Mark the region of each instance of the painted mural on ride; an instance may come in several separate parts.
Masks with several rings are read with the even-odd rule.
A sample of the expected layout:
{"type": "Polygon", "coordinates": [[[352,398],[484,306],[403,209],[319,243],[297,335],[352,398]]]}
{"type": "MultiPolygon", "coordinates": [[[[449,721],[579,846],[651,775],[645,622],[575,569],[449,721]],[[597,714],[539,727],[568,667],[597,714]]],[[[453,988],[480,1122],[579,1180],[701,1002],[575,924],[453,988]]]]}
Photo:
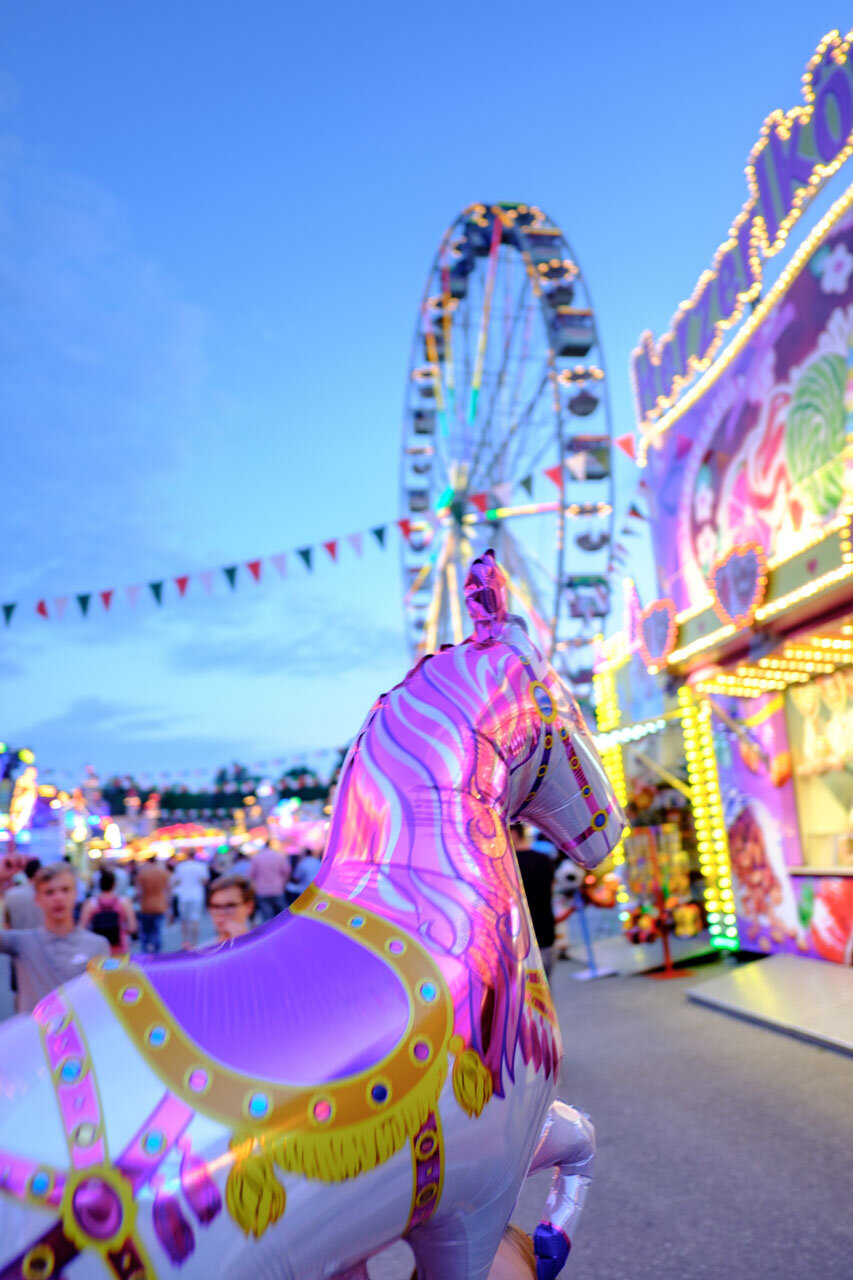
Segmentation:
{"type": "Polygon", "coordinates": [[[767,317],[711,388],[682,414],[648,457],[649,489],[654,509],[654,545],[662,591],[681,612],[705,601],[712,577],[728,613],[746,615],[754,606],[767,560],[792,554],[809,539],[821,534],[839,513],[844,496],[844,453],[847,437],[846,389],[853,367],[853,213],[848,213],[832,230],[767,317]]]}
{"type": "Polygon", "coordinates": [[[622,837],[624,819],[574,700],[507,608],[505,578],[489,552],[473,564],[465,588],[475,634],[421,660],[399,685],[376,700],[343,767],[326,853],[316,883],[278,920],[221,948],[128,962],[107,958],[0,1030],[0,1279],[47,1280],[70,1266],[79,1277],[200,1277],[367,1280],[365,1259],[402,1235],[412,1244],[421,1280],[485,1280],[526,1174],[554,1169],[545,1218],[535,1236],[538,1280],[553,1280],[563,1268],[592,1172],[595,1135],[588,1117],[554,1098],[563,1044],[519,881],[507,824],[523,816],[584,867],[599,864],[622,837]]]}

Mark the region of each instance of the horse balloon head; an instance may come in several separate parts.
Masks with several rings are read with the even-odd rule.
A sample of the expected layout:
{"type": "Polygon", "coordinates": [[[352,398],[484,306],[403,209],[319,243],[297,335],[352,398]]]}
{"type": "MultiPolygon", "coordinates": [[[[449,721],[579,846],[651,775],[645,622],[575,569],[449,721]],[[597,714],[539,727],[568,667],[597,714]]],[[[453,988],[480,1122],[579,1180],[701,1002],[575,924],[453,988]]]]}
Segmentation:
{"type": "Polygon", "coordinates": [[[625,829],[625,819],[586,724],[569,689],[531,641],[522,620],[507,612],[507,581],[491,550],[473,562],[465,583],[466,602],[474,625],[474,646],[506,645],[517,660],[508,659],[500,695],[494,698],[492,733],[510,767],[510,820],[531,822],[560,850],[585,867],[597,866],[617,845],[625,829]]]}

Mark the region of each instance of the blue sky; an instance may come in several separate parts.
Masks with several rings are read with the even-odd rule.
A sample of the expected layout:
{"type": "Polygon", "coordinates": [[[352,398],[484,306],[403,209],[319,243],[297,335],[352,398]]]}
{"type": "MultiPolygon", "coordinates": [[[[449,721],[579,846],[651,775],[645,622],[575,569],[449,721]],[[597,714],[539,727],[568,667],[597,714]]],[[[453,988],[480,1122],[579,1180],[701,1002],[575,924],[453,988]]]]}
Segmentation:
{"type": "MultiPolygon", "coordinates": [[[[0,736],[33,745],[43,766],[76,771],[89,759],[102,771],[209,768],[234,758],[257,761],[346,742],[375,697],[406,670],[396,539],[384,553],[367,539],[361,560],[346,546],[335,566],[321,552],[313,576],[293,562],[287,578],[204,593],[195,581],[182,601],[126,603],[46,622],[33,613],[36,600],[147,581],[275,553],[393,520],[398,514],[399,424],[416,305],[439,237],[461,208],[475,200],[523,200],[541,205],[568,235],[592,290],[606,348],[617,431],[633,427],[626,362],[641,328],[661,329],[709,260],[746,195],[742,166],[767,111],[796,104],[802,69],[821,36],[845,18],[825,3],[611,6],[456,6],[236,4],[131,0],[119,7],[81,1],[6,11],[0,61],[0,305],[2,460],[0,598],[21,602],[11,626],[0,634],[0,736]]],[[[635,480],[627,462],[618,469],[619,503],[629,501],[635,480]]]]}

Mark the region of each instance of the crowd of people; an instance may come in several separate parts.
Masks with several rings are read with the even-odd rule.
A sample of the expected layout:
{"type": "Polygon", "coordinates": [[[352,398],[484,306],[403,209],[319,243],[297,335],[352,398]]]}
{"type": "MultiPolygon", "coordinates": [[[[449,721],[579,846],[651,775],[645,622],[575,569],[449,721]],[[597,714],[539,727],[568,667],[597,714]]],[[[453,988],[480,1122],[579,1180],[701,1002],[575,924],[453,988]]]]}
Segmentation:
{"type": "MultiPolygon", "coordinates": [[[[11,980],[18,1012],[28,1012],[52,989],[84,972],[89,960],[100,955],[159,954],[167,944],[167,924],[179,925],[168,942],[188,951],[203,945],[226,945],[258,924],[266,924],[301,895],[319,872],[320,859],[311,849],[288,855],[269,842],[252,854],[219,852],[207,860],[198,850],[166,861],[152,858],[138,863],[105,862],[87,885],[66,860],[42,866],[36,858],[28,861],[2,899],[0,950],[12,958],[11,980]]],[[[555,928],[552,902],[555,865],[553,848],[517,823],[511,831],[519,868],[546,974],[550,977],[554,952],[555,928]]]]}
{"type": "Polygon", "coordinates": [[[152,859],[136,864],[104,864],[87,887],[67,860],[41,865],[37,858],[29,860],[3,898],[0,952],[9,955],[16,1012],[30,1012],[49,991],[84,972],[89,961],[98,956],[161,953],[166,943],[166,924],[179,922],[181,949],[190,950],[202,945],[227,945],[253,927],[271,920],[306,889],[320,868],[320,859],[309,850],[291,856],[267,844],[251,857],[239,853],[233,863],[227,854],[208,861],[195,852],[169,862],[152,859]],[[210,927],[201,943],[205,914],[210,927]]]}

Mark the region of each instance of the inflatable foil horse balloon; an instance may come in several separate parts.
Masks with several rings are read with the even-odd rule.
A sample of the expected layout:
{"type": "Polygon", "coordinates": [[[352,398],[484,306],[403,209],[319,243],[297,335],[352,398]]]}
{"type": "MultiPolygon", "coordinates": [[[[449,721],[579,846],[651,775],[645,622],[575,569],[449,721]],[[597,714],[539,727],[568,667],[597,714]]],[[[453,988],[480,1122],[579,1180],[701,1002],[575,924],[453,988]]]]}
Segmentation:
{"type": "Polygon", "coordinates": [[[473,565],[465,588],[476,634],[421,661],[403,682],[374,704],[344,766],[326,854],[317,882],[281,918],[221,949],[128,962],[106,959],[4,1027],[0,1036],[0,1280],[153,1280],[182,1275],[207,1280],[306,1280],[367,1277],[365,1260],[399,1236],[410,1240],[421,1280],[485,1280],[523,1180],[531,1167],[556,1166],[546,1222],[536,1234],[539,1276],[548,1280],[561,1270],[590,1171],[594,1136],[585,1116],[553,1100],[562,1050],[559,1029],[519,884],[507,823],[526,818],[584,867],[598,864],[619,840],[624,821],[577,708],[518,621],[507,615],[504,577],[489,552],[473,565]]]}

